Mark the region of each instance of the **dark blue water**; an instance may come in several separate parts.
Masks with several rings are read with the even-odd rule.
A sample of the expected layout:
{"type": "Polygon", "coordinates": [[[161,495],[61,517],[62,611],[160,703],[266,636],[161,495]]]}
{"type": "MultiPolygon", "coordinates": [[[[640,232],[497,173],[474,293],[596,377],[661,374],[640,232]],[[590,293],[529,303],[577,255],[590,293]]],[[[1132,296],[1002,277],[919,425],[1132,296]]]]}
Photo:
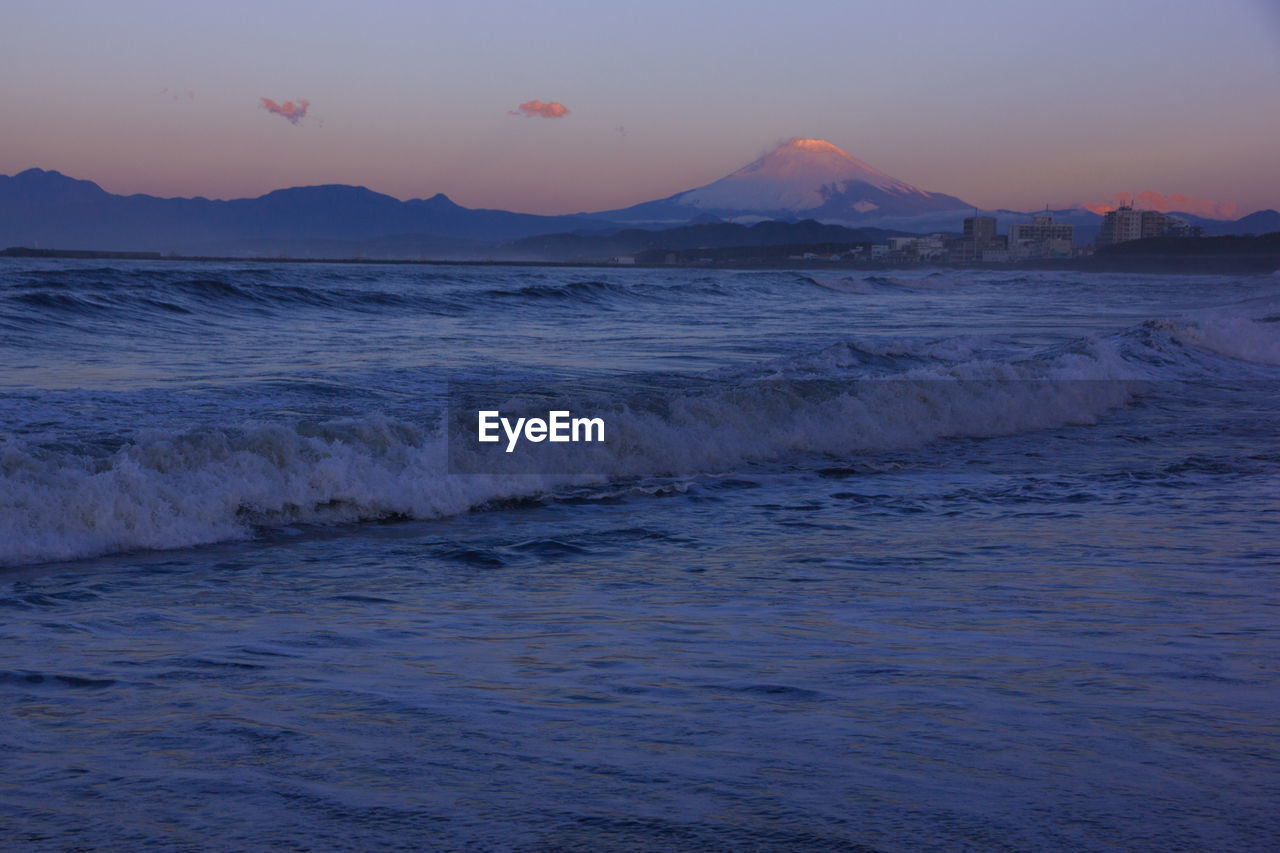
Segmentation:
{"type": "Polygon", "coordinates": [[[824,273],[9,261],[0,267],[0,826],[6,849],[72,849],[812,849],[1274,849],[1280,839],[1280,593],[1280,279],[939,272],[871,276],[824,273]],[[450,386],[493,381],[515,388],[577,382],[618,413],[619,442],[592,457],[591,474],[450,474],[440,428],[450,386]]]}

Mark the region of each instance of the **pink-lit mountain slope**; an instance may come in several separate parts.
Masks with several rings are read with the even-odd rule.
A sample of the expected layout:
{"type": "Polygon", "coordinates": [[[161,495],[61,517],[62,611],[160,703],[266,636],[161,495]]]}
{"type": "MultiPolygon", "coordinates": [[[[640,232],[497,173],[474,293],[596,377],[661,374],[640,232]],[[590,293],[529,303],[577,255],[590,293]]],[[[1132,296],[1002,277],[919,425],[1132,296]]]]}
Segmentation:
{"type": "Polygon", "coordinates": [[[823,139],[793,139],[750,164],[713,183],[663,199],[596,215],[620,221],[687,221],[701,216],[782,219],[811,219],[864,224],[888,217],[900,218],[973,208],[953,196],[925,191],[875,169],[823,139]]]}

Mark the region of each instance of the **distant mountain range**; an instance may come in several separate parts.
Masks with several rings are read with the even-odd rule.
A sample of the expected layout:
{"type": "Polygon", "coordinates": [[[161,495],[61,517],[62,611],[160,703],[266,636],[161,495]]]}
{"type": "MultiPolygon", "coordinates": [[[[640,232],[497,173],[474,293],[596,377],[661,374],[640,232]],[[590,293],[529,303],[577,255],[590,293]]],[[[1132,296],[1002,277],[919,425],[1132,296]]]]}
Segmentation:
{"type": "MultiPolygon", "coordinates": [[[[862,242],[870,226],[898,233],[956,232],[974,208],[954,196],[926,191],[877,170],[822,139],[793,139],[752,163],[713,183],[665,198],[617,210],[561,216],[546,216],[460,207],[444,195],[404,201],[360,187],[333,185],[280,189],[257,198],[226,201],[110,194],[94,183],[35,168],[0,179],[0,246],[161,252],[193,255],[474,259],[589,260],[648,250],[760,244],[766,232],[741,233],[741,226],[762,221],[798,222],[806,227],[768,237],[776,243],[862,242]],[[724,229],[685,227],[718,224],[731,219],[735,227],[724,229]],[[822,237],[820,223],[844,228],[822,237]],[[664,237],[646,236],[645,232],[666,231],[664,237]]],[[[1280,213],[1267,209],[1231,222],[1178,214],[1211,235],[1280,232],[1280,213]]],[[[1077,243],[1092,242],[1102,217],[1083,209],[1054,210],[1055,219],[1075,225],[1077,243]]],[[[995,210],[1001,229],[1029,214],[995,210]]]]}
{"type": "Polygon", "coordinates": [[[12,177],[0,177],[0,246],[30,246],[208,254],[316,254],[331,243],[351,250],[365,245],[420,246],[430,252],[515,239],[535,234],[601,228],[598,220],[577,216],[543,216],[459,207],[443,194],[404,202],[359,186],[329,185],[277,190],[257,198],[221,201],[198,198],[164,199],[146,195],[121,196],[108,193],[93,182],[69,178],[57,172],[31,169],[12,177]]]}

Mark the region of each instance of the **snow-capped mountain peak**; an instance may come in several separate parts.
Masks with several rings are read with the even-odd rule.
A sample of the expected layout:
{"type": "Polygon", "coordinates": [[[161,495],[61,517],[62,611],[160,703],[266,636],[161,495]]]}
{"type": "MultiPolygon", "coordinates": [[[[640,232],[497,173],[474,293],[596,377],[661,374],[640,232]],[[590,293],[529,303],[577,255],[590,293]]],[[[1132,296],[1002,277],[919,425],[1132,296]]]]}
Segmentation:
{"type": "Polygon", "coordinates": [[[974,210],[968,203],[947,194],[925,191],[874,168],[824,139],[793,138],[751,163],[708,185],[618,210],[599,212],[592,216],[617,222],[667,225],[718,218],[737,220],[790,220],[812,219],[822,222],[859,226],[884,223],[884,227],[898,227],[959,230],[960,212],[974,210]]]}
{"type": "MultiPolygon", "coordinates": [[[[855,158],[832,143],[819,139],[794,138],[753,162],[716,182],[677,196],[680,203],[703,209],[746,209],[801,212],[821,207],[832,198],[859,184],[898,196],[920,196],[928,199],[930,194],[882,172],[855,158]]],[[[874,202],[868,200],[864,208],[869,210],[874,202]]]]}

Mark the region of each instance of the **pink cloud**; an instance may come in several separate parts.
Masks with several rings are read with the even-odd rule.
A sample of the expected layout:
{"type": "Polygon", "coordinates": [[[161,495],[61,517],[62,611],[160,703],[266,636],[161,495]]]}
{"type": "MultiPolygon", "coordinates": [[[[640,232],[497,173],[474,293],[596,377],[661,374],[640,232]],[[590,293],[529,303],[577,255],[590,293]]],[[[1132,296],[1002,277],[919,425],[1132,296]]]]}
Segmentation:
{"type": "Polygon", "coordinates": [[[292,101],[286,101],[280,104],[269,98],[264,97],[260,99],[261,107],[270,112],[281,116],[295,125],[306,115],[310,102],[306,99],[299,99],[296,103],[292,101]]]}
{"type": "Polygon", "coordinates": [[[1162,212],[1182,212],[1205,218],[1220,219],[1234,219],[1239,217],[1239,205],[1233,202],[1218,202],[1186,196],[1179,193],[1167,195],[1152,191],[1146,191],[1135,194],[1121,193],[1114,194],[1107,202],[1088,203],[1081,206],[1085,209],[1102,215],[1126,203],[1137,209],[1155,210],[1162,212]]]}
{"type": "Polygon", "coordinates": [[[520,104],[517,110],[507,111],[511,115],[523,115],[527,117],[539,116],[545,118],[552,119],[561,118],[571,111],[561,103],[552,101],[548,103],[535,99],[520,104]]]}

